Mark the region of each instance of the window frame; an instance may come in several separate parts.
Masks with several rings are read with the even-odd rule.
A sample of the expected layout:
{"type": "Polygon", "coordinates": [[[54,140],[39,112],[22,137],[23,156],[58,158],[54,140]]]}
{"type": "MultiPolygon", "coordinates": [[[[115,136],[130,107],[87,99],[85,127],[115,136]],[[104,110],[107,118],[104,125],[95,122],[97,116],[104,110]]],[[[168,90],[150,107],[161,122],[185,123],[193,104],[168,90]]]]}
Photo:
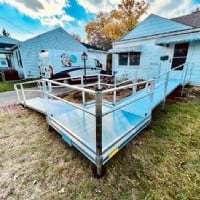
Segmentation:
{"type": "Polygon", "coordinates": [[[121,66],[138,66],[140,65],[141,53],[142,52],[122,52],[118,54],[118,65],[121,66]],[[132,55],[135,58],[131,58],[132,55]],[[135,59],[134,63],[133,60],[133,59],[135,59]]]}
{"type": "Polygon", "coordinates": [[[119,53],[118,58],[118,62],[120,66],[124,66],[128,65],[129,56],[128,52],[126,53],[127,52],[123,53],[119,53]],[[127,57],[123,59],[126,59],[127,64],[126,62],[126,64],[122,63],[125,62],[120,60],[122,58],[119,56],[124,56],[127,55],[127,57]]]}
{"type": "Polygon", "coordinates": [[[141,52],[129,52],[129,65],[132,66],[139,66],[140,64],[141,52]],[[133,60],[132,59],[134,58],[131,59],[132,56],[136,57],[133,59],[135,59],[134,63],[133,60]],[[131,63],[132,61],[133,63],[131,63]]]}

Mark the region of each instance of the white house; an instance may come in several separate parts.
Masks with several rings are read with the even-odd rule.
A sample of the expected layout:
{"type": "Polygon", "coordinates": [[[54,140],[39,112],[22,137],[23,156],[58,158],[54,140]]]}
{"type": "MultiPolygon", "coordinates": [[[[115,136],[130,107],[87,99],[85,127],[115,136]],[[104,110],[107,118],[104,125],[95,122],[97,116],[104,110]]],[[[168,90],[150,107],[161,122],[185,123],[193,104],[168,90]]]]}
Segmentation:
{"type": "MultiPolygon", "coordinates": [[[[81,43],[76,40],[62,28],[58,28],[53,30],[39,35],[33,38],[27,40],[23,42],[17,44],[13,49],[13,56],[14,68],[18,70],[20,77],[29,78],[35,78],[39,77],[38,58],[39,52],[42,50],[51,49],[68,51],[77,52],[75,51],[89,53],[90,50],[81,43]]],[[[102,55],[102,52],[100,52],[96,51],[95,53],[97,57],[99,54],[102,55]]],[[[104,51],[105,58],[104,56],[104,60],[106,60],[106,55],[104,51]]]]}
{"type": "Polygon", "coordinates": [[[7,67],[12,68],[12,61],[11,57],[12,53],[12,47],[19,42],[19,41],[10,37],[4,36],[0,36],[0,70],[3,70],[9,68],[7,67]]]}
{"type": "Polygon", "coordinates": [[[90,44],[82,43],[87,49],[87,51],[91,57],[94,57],[100,61],[101,61],[101,62],[103,66],[103,70],[106,70],[106,65],[107,65],[106,61],[107,55],[107,51],[105,51],[101,49],[94,46],[88,45],[90,44]]]}
{"type": "Polygon", "coordinates": [[[161,73],[175,67],[187,62],[187,66],[190,65],[191,71],[191,84],[200,85],[200,65],[199,61],[200,49],[200,12],[198,11],[188,15],[172,19],[168,19],[152,14],[148,17],[135,28],[117,41],[112,44],[113,48],[109,52],[113,54],[113,62],[112,67],[113,71],[126,71],[144,69],[160,67],[161,73]]]}

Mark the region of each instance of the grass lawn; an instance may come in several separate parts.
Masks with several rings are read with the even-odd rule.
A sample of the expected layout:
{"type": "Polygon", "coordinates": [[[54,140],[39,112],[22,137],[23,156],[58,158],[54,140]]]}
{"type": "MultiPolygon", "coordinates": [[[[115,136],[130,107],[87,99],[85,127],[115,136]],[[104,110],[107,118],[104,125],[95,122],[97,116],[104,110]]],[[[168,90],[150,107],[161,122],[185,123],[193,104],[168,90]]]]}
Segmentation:
{"type": "MultiPolygon", "coordinates": [[[[14,85],[15,83],[19,83],[24,82],[31,81],[31,79],[27,80],[29,79],[25,80],[21,80],[11,81],[6,81],[4,82],[0,81],[0,92],[13,91],[14,89],[14,85]]],[[[35,86],[35,84],[30,84],[26,87],[31,87],[35,86]]]]}
{"type": "Polygon", "coordinates": [[[21,109],[17,107],[9,112],[0,112],[0,200],[22,199],[55,200],[67,199],[88,200],[92,199],[103,200],[116,200],[120,199],[124,200],[135,199],[158,200],[162,199],[166,200],[170,199],[185,200],[199,200],[200,194],[200,97],[183,102],[172,103],[170,100],[166,106],[166,112],[162,112],[158,107],[153,113],[153,120],[150,126],[140,134],[120,152],[106,164],[107,174],[101,179],[96,179],[92,176],[91,167],[91,163],[75,149],[68,146],[55,131],[49,132],[44,116],[26,109],[21,109]]]}
{"type": "Polygon", "coordinates": [[[19,83],[21,81],[12,81],[4,82],[0,81],[0,92],[10,91],[14,90],[14,85],[15,83],[19,83]]]}

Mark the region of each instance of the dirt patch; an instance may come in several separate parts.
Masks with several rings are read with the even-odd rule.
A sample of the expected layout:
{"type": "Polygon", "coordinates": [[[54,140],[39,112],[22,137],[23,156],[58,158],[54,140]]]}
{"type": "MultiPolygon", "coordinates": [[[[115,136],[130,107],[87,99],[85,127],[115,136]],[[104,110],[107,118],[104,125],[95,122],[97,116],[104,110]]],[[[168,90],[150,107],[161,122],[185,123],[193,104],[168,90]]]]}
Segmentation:
{"type": "MultiPolygon", "coordinates": [[[[122,89],[116,91],[116,101],[120,101],[122,99],[131,95],[135,92],[141,90],[145,88],[145,84],[144,83],[140,83],[142,84],[137,85],[133,92],[133,87],[122,89]]],[[[75,103],[81,104],[82,102],[82,92],[78,91],[71,91],[66,94],[59,96],[62,98],[66,100],[71,101],[75,103]]],[[[111,102],[113,101],[113,92],[108,92],[110,93],[103,94],[103,100],[105,100],[111,102]]],[[[95,95],[92,95],[86,92],[85,94],[85,98],[86,102],[88,102],[94,100],[95,100],[95,95]]],[[[112,87],[113,86],[104,85],[101,87],[102,91],[103,91],[107,89],[111,89],[112,87]]],[[[95,86],[90,86],[85,88],[95,91],[98,87],[96,84],[95,86]]],[[[123,84],[118,85],[118,87],[127,85],[132,84],[132,81],[129,81],[124,84],[123,84]]],[[[145,80],[139,79],[137,83],[142,82],[145,80]]],[[[114,83],[113,82],[113,80],[109,79],[107,80],[111,81],[107,83],[114,83]]],[[[106,83],[108,82],[104,82],[106,83]]]]}
{"type": "Polygon", "coordinates": [[[84,176],[83,170],[87,170],[82,168],[82,162],[85,162],[84,158],[78,153],[64,143],[58,134],[54,132],[48,132],[48,127],[44,116],[27,109],[22,109],[18,106],[13,106],[11,107],[3,108],[4,112],[2,111],[0,118],[0,171],[1,169],[0,178],[0,200],[19,199],[58,199],[67,194],[70,198],[68,199],[73,199],[70,194],[70,190],[75,190],[76,186],[79,187],[79,184],[84,176]],[[69,189],[65,189],[67,185],[71,185],[69,189]],[[82,175],[80,177],[80,170],[82,175]],[[76,163],[77,158],[79,161],[76,163]],[[69,170],[71,171],[69,175],[69,170]]]}
{"type": "Polygon", "coordinates": [[[196,87],[193,87],[191,92],[192,94],[193,95],[194,95],[198,97],[200,97],[200,87],[194,86],[196,87]]]}
{"type": "Polygon", "coordinates": [[[183,102],[187,103],[189,100],[199,98],[200,96],[200,87],[194,86],[187,86],[184,88],[183,95],[184,96],[181,96],[182,88],[183,87],[179,87],[170,94],[167,98],[167,103],[170,104],[177,104],[179,102],[183,102]]]}
{"type": "Polygon", "coordinates": [[[9,105],[0,107],[0,115],[5,115],[7,113],[17,113],[24,109],[21,105],[17,104],[12,104],[14,105],[9,105]]]}

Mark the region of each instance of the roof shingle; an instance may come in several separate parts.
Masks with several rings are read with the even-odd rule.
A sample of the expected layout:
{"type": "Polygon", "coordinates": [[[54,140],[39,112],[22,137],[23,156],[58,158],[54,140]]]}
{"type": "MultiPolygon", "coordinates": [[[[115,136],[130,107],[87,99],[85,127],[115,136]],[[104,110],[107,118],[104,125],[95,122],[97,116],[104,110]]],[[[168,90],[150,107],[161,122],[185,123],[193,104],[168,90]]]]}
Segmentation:
{"type": "Polygon", "coordinates": [[[195,28],[199,28],[200,26],[200,12],[198,9],[197,11],[190,14],[174,18],[170,19],[172,20],[186,25],[193,26],[195,28]]]}

